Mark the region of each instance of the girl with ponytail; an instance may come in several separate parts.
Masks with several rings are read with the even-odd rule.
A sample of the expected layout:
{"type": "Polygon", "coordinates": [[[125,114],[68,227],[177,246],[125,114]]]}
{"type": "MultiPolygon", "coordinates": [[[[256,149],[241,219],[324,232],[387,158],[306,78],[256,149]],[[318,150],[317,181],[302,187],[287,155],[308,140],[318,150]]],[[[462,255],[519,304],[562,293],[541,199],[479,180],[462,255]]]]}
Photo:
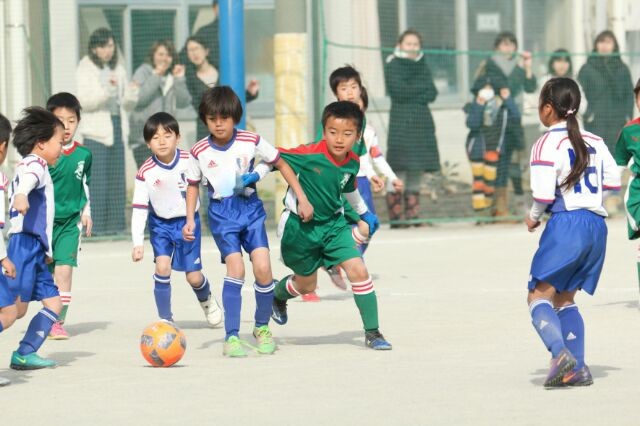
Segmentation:
{"type": "Polygon", "coordinates": [[[529,231],[533,232],[540,224],[540,219],[545,212],[551,213],[532,262],[528,285],[528,303],[533,325],[552,357],[550,369],[544,387],[575,386],[586,386],[594,383],[591,374],[584,361],[584,322],[573,298],[579,289],[594,294],[605,258],[607,229],[604,219],[608,214],[603,206],[603,192],[609,190],[620,190],[620,174],[615,162],[602,138],[580,129],[576,115],[580,108],[581,96],[578,85],[571,78],[551,78],[542,88],[539,101],[539,115],[541,123],[548,129],[533,146],[531,154],[531,187],[534,200],[529,215],[524,219],[529,231]]]}

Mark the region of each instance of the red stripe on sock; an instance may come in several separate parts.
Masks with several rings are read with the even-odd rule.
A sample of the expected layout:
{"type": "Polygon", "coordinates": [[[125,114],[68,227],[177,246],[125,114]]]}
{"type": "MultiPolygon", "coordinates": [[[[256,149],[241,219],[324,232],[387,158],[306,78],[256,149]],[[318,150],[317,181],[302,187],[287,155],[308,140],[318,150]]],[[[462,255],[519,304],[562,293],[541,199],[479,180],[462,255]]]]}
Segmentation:
{"type": "Polygon", "coordinates": [[[295,297],[300,295],[300,294],[295,288],[291,279],[288,279],[286,285],[286,289],[289,294],[295,297]]]}

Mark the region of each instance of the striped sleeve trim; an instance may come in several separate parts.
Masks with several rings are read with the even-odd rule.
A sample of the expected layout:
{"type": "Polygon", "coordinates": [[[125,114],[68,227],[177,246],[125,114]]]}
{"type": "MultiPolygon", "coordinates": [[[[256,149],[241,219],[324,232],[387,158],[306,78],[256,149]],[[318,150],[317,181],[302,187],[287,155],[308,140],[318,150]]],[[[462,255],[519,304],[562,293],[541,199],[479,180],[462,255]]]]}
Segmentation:
{"type": "Polygon", "coordinates": [[[554,202],[556,200],[552,199],[544,199],[533,197],[534,200],[540,203],[546,204],[550,204],[554,202]]]}
{"type": "Polygon", "coordinates": [[[132,204],[132,208],[138,209],[142,209],[146,210],[148,209],[148,205],[138,204],[132,204]]]}

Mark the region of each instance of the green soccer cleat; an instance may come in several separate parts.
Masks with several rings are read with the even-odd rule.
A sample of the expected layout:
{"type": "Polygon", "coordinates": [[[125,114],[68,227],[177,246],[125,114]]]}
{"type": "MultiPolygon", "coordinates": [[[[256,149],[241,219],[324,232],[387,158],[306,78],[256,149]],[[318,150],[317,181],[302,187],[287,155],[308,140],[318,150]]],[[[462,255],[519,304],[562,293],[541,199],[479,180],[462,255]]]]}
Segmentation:
{"type": "Polygon", "coordinates": [[[246,357],[247,354],[243,347],[240,339],[236,336],[230,336],[225,342],[223,348],[223,355],[227,357],[234,358],[246,357]]]}
{"type": "Polygon", "coordinates": [[[273,354],[276,349],[276,345],[273,339],[272,334],[267,324],[262,326],[254,328],[253,334],[256,339],[257,343],[257,352],[260,354],[273,354]]]}
{"type": "Polygon", "coordinates": [[[47,368],[52,368],[56,367],[56,362],[52,360],[41,358],[38,354],[34,352],[29,354],[24,355],[20,355],[17,351],[14,351],[11,358],[10,368],[16,370],[33,370],[47,368]]]}

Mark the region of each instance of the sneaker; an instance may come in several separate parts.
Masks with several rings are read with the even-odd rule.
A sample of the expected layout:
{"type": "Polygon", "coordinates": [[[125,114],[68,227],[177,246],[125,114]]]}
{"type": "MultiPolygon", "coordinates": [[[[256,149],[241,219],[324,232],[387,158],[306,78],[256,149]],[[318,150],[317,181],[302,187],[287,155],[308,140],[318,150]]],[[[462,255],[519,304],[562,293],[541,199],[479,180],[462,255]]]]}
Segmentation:
{"type": "Polygon", "coordinates": [[[332,283],[338,288],[344,291],[348,290],[347,289],[347,285],[344,279],[343,274],[343,269],[339,266],[334,266],[326,269],[326,270],[330,278],[332,283]]]}
{"type": "Polygon", "coordinates": [[[288,320],[287,309],[287,301],[282,301],[274,297],[272,305],[272,311],[271,318],[278,324],[282,325],[286,324],[288,320]]]}
{"type": "Polygon", "coordinates": [[[262,326],[254,328],[253,334],[257,341],[257,352],[260,354],[273,354],[276,349],[276,345],[273,339],[271,331],[267,325],[262,326]]]}
{"type": "Polygon", "coordinates": [[[45,368],[52,368],[56,366],[55,361],[47,359],[41,358],[38,354],[34,352],[26,355],[20,355],[17,351],[13,351],[10,364],[10,368],[16,370],[33,370],[45,368]]]}
{"type": "Polygon", "coordinates": [[[304,302],[320,302],[321,299],[320,298],[315,291],[313,292],[301,295],[301,300],[304,302]]]}
{"type": "Polygon", "coordinates": [[[57,321],[53,325],[48,336],[48,339],[55,340],[65,340],[69,339],[69,335],[65,329],[63,327],[61,322],[57,321]]]}
{"type": "Polygon", "coordinates": [[[244,349],[240,340],[237,336],[230,336],[225,342],[223,348],[223,355],[231,358],[240,357],[245,357],[248,355],[244,349]]]}
{"type": "Polygon", "coordinates": [[[391,350],[392,346],[377,329],[374,331],[369,331],[365,332],[365,345],[370,348],[376,350],[391,350]]]}
{"type": "Polygon", "coordinates": [[[0,377],[0,387],[6,386],[10,384],[11,384],[11,382],[10,380],[6,378],[0,377]]]}
{"type": "Polygon", "coordinates": [[[544,383],[545,388],[563,386],[563,379],[567,373],[571,372],[576,365],[576,360],[567,348],[563,348],[556,358],[552,358],[548,375],[544,383]]]}
{"type": "Polygon", "coordinates": [[[204,311],[205,317],[208,323],[212,328],[222,323],[223,317],[223,312],[214,296],[210,293],[208,298],[206,301],[200,302],[200,305],[204,311]]]}
{"type": "Polygon", "coordinates": [[[562,383],[568,386],[589,386],[593,384],[593,379],[589,369],[586,365],[579,369],[570,371],[563,376],[562,383]]]}

